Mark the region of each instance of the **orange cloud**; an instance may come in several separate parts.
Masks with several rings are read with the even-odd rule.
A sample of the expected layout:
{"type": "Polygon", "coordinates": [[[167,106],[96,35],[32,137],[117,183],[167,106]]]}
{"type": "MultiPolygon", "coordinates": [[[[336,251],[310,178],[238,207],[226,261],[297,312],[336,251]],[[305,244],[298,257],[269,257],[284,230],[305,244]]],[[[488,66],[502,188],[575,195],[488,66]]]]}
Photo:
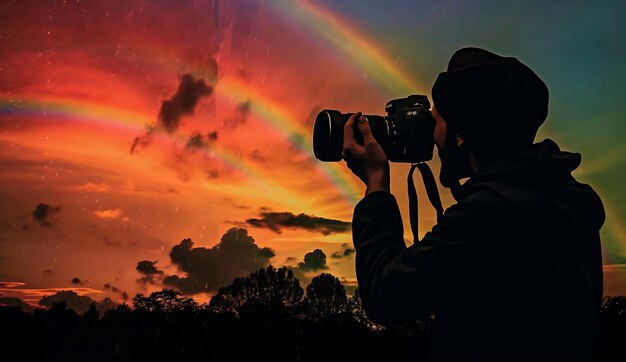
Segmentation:
{"type": "Polygon", "coordinates": [[[118,208],[114,209],[108,209],[98,210],[94,211],[94,214],[98,217],[108,219],[114,219],[121,218],[123,214],[122,210],[118,208]]]}
{"type": "Polygon", "coordinates": [[[48,295],[52,295],[60,291],[73,291],[81,296],[88,294],[100,294],[105,293],[101,290],[92,288],[84,287],[54,288],[17,288],[20,287],[26,286],[26,283],[18,282],[0,282],[0,294],[4,297],[16,297],[35,307],[40,307],[39,302],[41,298],[48,295]]]}
{"type": "Polygon", "coordinates": [[[0,282],[0,288],[13,288],[23,286],[27,285],[25,284],[27,283],[17,282],[0,282]]]}
{"type": "Polygon", "coordinates": [[[111,188],[109,184],[103,183],[95,184],[90,182],[83,185],[80,185],[75,188],[80,191],[93,192],[108,192],[111,188]]]}

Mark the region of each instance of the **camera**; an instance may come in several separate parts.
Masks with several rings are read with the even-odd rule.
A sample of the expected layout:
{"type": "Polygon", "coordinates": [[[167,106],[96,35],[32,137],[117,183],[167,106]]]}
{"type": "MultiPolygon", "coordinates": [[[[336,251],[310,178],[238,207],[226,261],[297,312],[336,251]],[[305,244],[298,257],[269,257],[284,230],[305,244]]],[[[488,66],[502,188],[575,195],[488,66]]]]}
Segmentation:
{"type": "MultiPolygon", "coordinates": [[[[434,144],[433,134],[435,122],[430,112],[430,104],[426,96],[419,94],[389,101],[385,107],[388,116],[370,115],[364,115],[368,120],[374,137],[383,149],[389,161],[415,163],[427,161],[432,159],[434,144]]],[[[343,148],[344,132],[344,127],[348,119],[353,113],[342,113],[336,110],[322,110],[316,117],[313,133],[313,144],[314,154],[317,159],[327,162],[335,162],[340,161],[343,148]]],[[[364,144],[362,139],[355,121],[355,137],[359,143],[364,144]]]]}

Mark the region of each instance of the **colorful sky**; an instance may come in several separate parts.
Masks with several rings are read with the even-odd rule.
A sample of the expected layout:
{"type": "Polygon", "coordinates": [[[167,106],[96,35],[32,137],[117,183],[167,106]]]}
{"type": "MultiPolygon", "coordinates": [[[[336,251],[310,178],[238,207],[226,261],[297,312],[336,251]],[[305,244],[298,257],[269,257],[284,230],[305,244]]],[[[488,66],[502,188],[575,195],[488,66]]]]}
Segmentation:
{"type": "MultiPolygon", "coordinates": [[[[478,46],[523,60],[545,80],[551,92],[550,114],[537,139],[550,137],[565,150],[583,153],[583,164],[573,175],[580,181],[591,184],[602,197],[608,215],[602,231],[606,295],[626,294],[626,173],[626,151],[623,95],[626,91],[626,6],[622,1],[584,2],[344,1],[84,1],[2,1],[0,12],[0,297],[19,297],[34,305],[43,296],[67,289],[97,300],[108,297],[119,303],[125,297],[171,286],[204,302],[220,284],[268,264],[293,267],[304,281],[320,272],[331,272],[353,288],[355,283],[354,260],[349,224],[354,206],[362,196],[365,188],[342,163],[321,163],[312,156],[311,131],[315,114],[323,108],[382,115],[386,101],[413,93],[430,94],[431,85],[454,51],[464,46],[478,46]]],[[[410,236],[406,190],[407,164],[392,164],[392,189],[403,213],[407,243],[410,236]]],[[[430,229],[436,217],[423,197],[420,201],[420,235],[430,229]]],[[[440,188],[445,206],[453,203],[448,191],[440,188]]],[[[431,164],[438,174],[438,159],[431,164]]],[[[418,179],[418,193],[425,194],[418,179]]]]}

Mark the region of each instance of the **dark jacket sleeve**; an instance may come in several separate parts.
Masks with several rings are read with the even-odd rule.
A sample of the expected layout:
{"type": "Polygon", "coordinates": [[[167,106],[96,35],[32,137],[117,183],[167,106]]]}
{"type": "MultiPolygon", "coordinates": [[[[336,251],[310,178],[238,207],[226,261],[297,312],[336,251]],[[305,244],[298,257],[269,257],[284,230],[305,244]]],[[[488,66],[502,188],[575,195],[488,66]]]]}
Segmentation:
{"type": "Polygon", "coordinates": [[[485,216],[481,210],[486,202],[494,202],[487,197],[481,196],[480,202],[472,201],[456,204],[446,210],[442,221],[423,237],[421,242],[406,247],[403,236],[403,226],[400,213],[395,197],[388,192],[378,191],[367,195],[355,207],[353,219],[353,239],[356,252],[356,275],[363,306],[370,320],[379,324],[392,324],[415,320],[435,313],[438,302],[447,279],[454,274],[465,253],[471,248],[477,232],[480,228],[480,216],[485,216]]]}

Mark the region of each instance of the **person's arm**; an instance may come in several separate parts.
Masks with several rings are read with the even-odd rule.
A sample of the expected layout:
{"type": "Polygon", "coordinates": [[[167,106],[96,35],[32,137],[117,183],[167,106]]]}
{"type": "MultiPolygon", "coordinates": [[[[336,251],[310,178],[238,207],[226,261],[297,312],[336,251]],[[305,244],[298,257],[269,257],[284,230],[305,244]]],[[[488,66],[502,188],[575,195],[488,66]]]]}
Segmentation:
{"type": "Polygon", "coordinates": [[[413,320],[432,314],[434,310],[433,279],[423,267],[424,260],[432,250],[426,245],[415,244],[407,249],[403,236],[404,231],[401,216],[394,196],[388,192],[378,191],[367,194],[355,207],[352,226],[353,238],[356,254],[356,272],[359,291],[364,309],[369,319],[378,324],[384,325],[413,320]]]}
{"type": "Polygon", "coordinates": [[[445,289],[450,288],[456,274],[465,273],[464,266],[472,253],[479,253],[482,246],[476,243],[489,216],[498,206],[498,198],[489,192],[478,192],[448,209],[443,218],[419,243],[406,247],[404,242],[402,219],[394,196],[386,191],[368,193],[355,207],[352,228],[354,245],[356,250],[356,270],[358,286],[364,309],[369,319],[376,323],[384,325],[412,321],[434,314],[439,306],[445,289]]]}

